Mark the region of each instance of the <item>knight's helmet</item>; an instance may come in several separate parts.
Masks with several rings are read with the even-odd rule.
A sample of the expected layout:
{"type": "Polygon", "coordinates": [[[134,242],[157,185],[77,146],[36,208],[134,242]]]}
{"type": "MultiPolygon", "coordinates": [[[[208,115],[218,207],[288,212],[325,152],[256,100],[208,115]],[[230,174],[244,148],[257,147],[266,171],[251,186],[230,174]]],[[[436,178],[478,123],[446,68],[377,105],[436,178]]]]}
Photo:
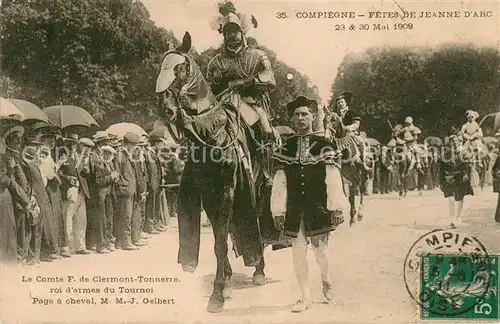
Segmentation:
{"type": "Polygon", "coordinates": [[[237,12],[234,4],[230,1],[224,0],[226,1],[219,2],[218,5],[219,14],[217,18],[212,23],[212,28],[216,30],[222,34],[225,27],[231,24],[237,25],[242,32],[244,36],[252,28],[250,27],[257,28],[257,21],[253,15],[249,16],[242,14],[237,12]]]}

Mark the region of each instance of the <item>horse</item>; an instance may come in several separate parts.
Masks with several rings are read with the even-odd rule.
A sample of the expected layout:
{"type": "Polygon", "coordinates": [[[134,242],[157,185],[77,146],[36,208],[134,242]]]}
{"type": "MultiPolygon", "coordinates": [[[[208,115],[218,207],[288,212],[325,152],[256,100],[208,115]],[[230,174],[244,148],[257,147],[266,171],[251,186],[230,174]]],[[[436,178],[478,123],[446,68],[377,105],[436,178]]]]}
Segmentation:
{"type": "Polygon", "coordinates": [[[399,138],[399,133],[402,128],[402,125],[396,125],[392,133],[392,139],[387,145],[391,150],[391,155],[393,163],[394,163],[398,178],[398,189],[400,197],[406,197],[408,189],[408,177],[413,169],[416,163],[413,156],[409,151],[408,147],[405,141],[399,138]]]}
{"type": "Polygon", "coordinates": [[[341,167],[341,174],[344,181],[348,188],[347,193],[350,206],[350,227],[363,220],[363,209],[364,197],[363,186],[366,182],[366,173],[362,166],[356,162],[361,155],[359,147],[360,143],[356,135],[344,131],[340,117],[335,113],[330,113],[325,116],[324,121],[325,137],[336,144],[337,148],[342,152],[341,167]],[[359,208],[356,208],[356,196],[359,196],[359,208]]]}
{"type": "Polygon", "coordinates": [[[214,95],[196,63],[188,53],[191,48],[191,35],[186,31],[181,45],[165,54],[157,83],[156,91],[159,95],[158,114],[162,117],[173,134],[182,134],[192,143],[179,188],[178,206],[179,246],[178,262],[185,272],[194,272],[198,264],[200,241],[200,211],[202,203],[211,224],[215,241],[214,248],[217,264],[213,288],[207,307],[207,312],[219,312],[223,310],[225,299],[229,297],[232,272],[228,257],[228,237],[230,233],[236,257],[243,256],[245,266],[255,267],[254,280],[264,277],[263,271],[264,267],[263,246],[259,226],[255,182],[255,176],[252,171],[247,127],[240,115],[241,106],[245,104],[236,93],[229,91],[218,101],[214,95]]]}

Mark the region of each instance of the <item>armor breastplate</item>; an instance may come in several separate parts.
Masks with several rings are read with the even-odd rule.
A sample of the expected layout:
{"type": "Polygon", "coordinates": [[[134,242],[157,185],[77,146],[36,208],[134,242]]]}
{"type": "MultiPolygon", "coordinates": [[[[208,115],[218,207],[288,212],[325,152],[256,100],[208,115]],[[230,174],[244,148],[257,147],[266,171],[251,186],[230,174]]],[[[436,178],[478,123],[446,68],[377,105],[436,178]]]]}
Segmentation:
{"type": "Polygon", "coordinates": [[[213,81],[216,84],[220,84],[226,86],[230,81],[234,80],[243,79],[256,74],[259,71],[260,55],[259,51],[252,49],[248,49],[236,57],[230,57],[218,54],[214,62],[213,81]]]}

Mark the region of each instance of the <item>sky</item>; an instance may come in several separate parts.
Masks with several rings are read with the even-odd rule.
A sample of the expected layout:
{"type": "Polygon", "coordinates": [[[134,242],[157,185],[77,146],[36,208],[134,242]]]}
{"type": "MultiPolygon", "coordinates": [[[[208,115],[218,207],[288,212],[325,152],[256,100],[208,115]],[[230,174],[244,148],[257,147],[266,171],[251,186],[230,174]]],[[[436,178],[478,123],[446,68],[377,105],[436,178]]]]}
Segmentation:
{"type": "MultiPolygon", "coordinates": [[[[258,27],[249,31],[247,35],[253,37],[261,44],[274,51],[280,60],[306,74],[319,89],[320,97],[326,101],[331,96],[330,87],[337,73],[337,69],[344,56],[350,52],[361,52],[373,46],[435,46],[445,43],[471,43],[498,47],[500,43],[499,28],[500,1],[445,1],[375,0],[353,1],[290,1],[276,0],[272,1],[246,0],[233,1],[237,11],[247,15],[252,15],[258,20],[258,27]],[[330,12],[354,12],[357,17],[348,19],[322,18],[297,18],[297,13],[330,12]],[[417,17],[412,19],[390,18],[369,18],[370,12],[396,12],[401,14],[403,10],[416,13],[417,17]],[[440,11],[460,11],[460,18],[418,18],[421,12],[438,12],[440,11]],[[413,30],[395,30],[373,31],[373,24],[387,25],[392,28],[395,23],[413,23],[413,30]],[[492,16],[483,18],[465,17],[465,12],[481,12],[490,12],[492,16]],[[277,14],[285,11],[288,18],[278,19],[277,14]],[[359,30],[362,24],[368,24],[370,30],[359,30]],[[336,25],[345,25],[345,30],[335,30],[336,25]],[[349,25],[354,25],[357,30],[349,30],[349,25]]],[[[182,39],[185,31],[189,31],[192,37],[193,45],[199,53],[210,47],[218,47],[223,37],[211,25],[218,15],[217,2],[213,1],[142,0],[156,25],[172,30],[178,39],[182,39]]]]}

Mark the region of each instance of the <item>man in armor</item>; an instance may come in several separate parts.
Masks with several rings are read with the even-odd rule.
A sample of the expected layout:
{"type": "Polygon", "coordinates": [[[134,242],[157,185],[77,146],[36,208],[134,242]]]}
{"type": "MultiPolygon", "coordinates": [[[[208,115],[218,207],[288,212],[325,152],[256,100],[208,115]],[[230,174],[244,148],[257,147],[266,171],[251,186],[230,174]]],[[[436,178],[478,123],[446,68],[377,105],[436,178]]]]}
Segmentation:
{"type": "MultiPolygon", "coordinates": [[[[213,93],[221,100],[233,100],[229,98],[225,98],[224,94],[229,93],[228,89],[238,93],[243,103],[234,105],[240,110],[242,117],[249,125],[255,134],[251,151],[263,153],[262,149],[263,145],[269,144],[273,134],[273,130],[270,120],[270,108],[271,102],[270,93],[276,86],[274,75],[269,58],[263,51],[248,47],[245,35],[249,28],[242,15],[236,13],[234,6],[230,2],[218,7],[222,16],[218,22],[218,31],[223,34],[224,40],[221,52],[211,59],[208,65],[206,78],[210,85],[213,93]],[[253,121],[246,117],[243,105],[253,111],[252,115],[259,116],[253,121]]],[[[257,23],[253,15],[251,22],[255,28],[257,23]]],[[[259,154],[263,159],[263,155],[259,154]]]]}
{"type": "Polygon", "coordinates": [[[409,116],[405,118],[405,125],[399,133],[400,138],[406,143],[409,152],[414,158],[416,165],[417,169],[421,169],[422,167],[421,159],[420,155],[418,151],[417,143],[418,139],[421,134],[421,130],[413,124],[413,119],[409,116]]]}

